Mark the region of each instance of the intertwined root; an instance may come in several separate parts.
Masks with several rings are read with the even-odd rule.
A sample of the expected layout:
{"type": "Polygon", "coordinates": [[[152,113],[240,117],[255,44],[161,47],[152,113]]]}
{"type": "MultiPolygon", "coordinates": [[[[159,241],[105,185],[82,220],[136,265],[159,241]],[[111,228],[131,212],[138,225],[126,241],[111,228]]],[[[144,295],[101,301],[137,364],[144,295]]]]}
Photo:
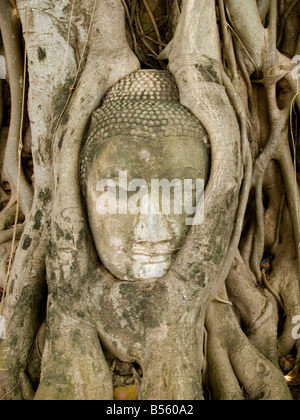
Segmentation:
{"type": "Polygon", "coordinates": [[[291,396],[282,373],[278,367],[271,362],[251,344],[248,338],[241,328],[230,306],[216,302],[212,302],[210,306],[207,315],[206,322],[206,326],[208,334],[207,346],[208,364],[208,377],[213,390],[213,394],[219,399],[232,400],[232,399],[271,400],[278,400],[291,399],[291,396]]]}

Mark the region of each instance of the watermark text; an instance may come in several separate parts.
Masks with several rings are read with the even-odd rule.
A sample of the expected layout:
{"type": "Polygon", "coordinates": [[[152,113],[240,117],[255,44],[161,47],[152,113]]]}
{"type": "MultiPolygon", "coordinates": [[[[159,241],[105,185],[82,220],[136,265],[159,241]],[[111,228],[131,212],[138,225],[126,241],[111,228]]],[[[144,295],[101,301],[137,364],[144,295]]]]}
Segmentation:
{"type": "Polygon", "coordinates": [[[163,179],[152,179],[149,184],[143,179],[134,179],[128,182],[128,176],[126,171],[119,171],[119,179],[103,179],[98,182],[96,189],[98,196],[96,206],[97,212],[102,215],[110,214],[133,215],[141,214],[150,215],[162,214],[167,215],[173,214],[178,215],[184,214],[192,217],[186,217],[186,225],[199,225],[203,223],[204,217],[204,179],[175,179],[171,180],[163,179]]]}
{"type": "Polygon", "coordinates": [[[292,336],[294,340],[296,340],[300,339],[300,315],[298,315],[293,317],[292,322],[293,324],[297,324],[296,325],[292,330],[292,336]]]}

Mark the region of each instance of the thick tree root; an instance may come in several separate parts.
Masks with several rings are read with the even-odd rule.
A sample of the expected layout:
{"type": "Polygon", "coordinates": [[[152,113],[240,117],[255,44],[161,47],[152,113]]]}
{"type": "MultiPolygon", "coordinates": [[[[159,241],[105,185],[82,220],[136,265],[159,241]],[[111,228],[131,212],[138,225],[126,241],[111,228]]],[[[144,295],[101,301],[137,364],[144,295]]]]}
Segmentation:
{"type": "Polygon", "coordinates": [[[253,346],[259,350],[266,357],[275,364],[278,364],[277,343],[277,326],[278,320],[277,309],[271,296],[255,285],[255,278],[252,272],[248,269],[240,255],[234,265],[229,275],[226,283],[228,292],[230,299],[238,308],[239,314],[249,340],[253,346]]]}
{"type": "Polygon", "coordinates": [[[294,241],[290,241],[293,234],[293,230],[290,218],[290,211],[285,206],[283,217],[281,231],[282,242],[278,246],[275,254],[269,281],[271,285],[282,299],[285,311],[285,319],[284,326],[278,339],[278,348],[281,356],[286,356],[292,349],[297,341],[293,338],[292,331],[295,326],[292,319],[300,314],[300,299],[299,278],[297,270],[297,261],[295,253],[295,248],[294,241]]]}
{"type": "MultiPolygon", "coordinates": [[[[214,394],[219,399],[241,399],[243,396],[252,400],[291,400],[292,398],[281,371],[270,362],[257,350],[251,345],[247,337],[242,331],[230,306],[217,303],[211,303],[207,314],[206,323],[208,334],[208,359],[209,375],[214,394]],[[241,384],[242,390],[239,385],[237,384],[241,384]]],[[[225,291],[223,297],[226,298],[225,291]]]]}
{"type": "Polygon", "coordinates": [[[43,361],[41,378],[38,390],[35,396],[35,400],[87,400],[112,399],[113,394],[111,373],[105,360],[103,354],[97,333],[94,327],[81,319],[76,319],[76,314],[71,310],[72,316],[66,314],[66,308],[67,302],[64,302],[63,307],[64,308],[57,308],[50,295],[48,310],[48,316],[52,320],[51,324],[48,328],[45,348],[43,354],[43,361]],[[57,314],[62,313],[62,309],[64,314],[61,317],[57,314]]]}
{"type": "MultiPolygon", "coordinates": [[[[1,245],[9,241],[12,241],[14,234],[14,230],[15,228],[11,228],[0,232],[0,245],[1,245]]],[[[18,225],[17,227],[16,225],[16,234],[15,238],[17,241],[20,240],[21,237],[24,230],[24,225],[18,225]]]]}
{"type": "MultiPolygon", "coordinates": [[[[10,200],[11,204],[7,206],[6,207],[0,214],[0,231],[3,231],[14,225],[15,222],[16,210],[17,207],[16,200],[10,200]]],[[[23,215],[23,220],[21,221],[24,221],[24,217],[23,215]]]]}
{"type": "Polygon", "coordinates": [[[36,258],[33,258],[31,266],[27,268],[29,272],[27,277],[31,280],[24,286],[15,311],[9,323],[5,339],[0,344],[0,399],[26,399],[33,395],[30,385],[30,381],[26,379],[26,369],[32,346],[35,338],[36,332],[43,318],[46,304],[45,264],[40,264],[36,258]]]}
{"type": "Polygon", "coordinates": [[[0,28],[5,50],[11,93],[11,121],[4,159],[3,166],[4,177],[3,181],[9,182],[13,195],[19,195],[18,200],[24,215],[28,214],[31,208],[33,196],[33,190],[26,178],[22,169],[18,171],[19,163],[19,154],[20,138],[22,129],[23,103],[24,67],[21,50],[20,33],[21,27],[19,18],[12,5],[8,0],[4,0],[0,12],[0,28]]]}

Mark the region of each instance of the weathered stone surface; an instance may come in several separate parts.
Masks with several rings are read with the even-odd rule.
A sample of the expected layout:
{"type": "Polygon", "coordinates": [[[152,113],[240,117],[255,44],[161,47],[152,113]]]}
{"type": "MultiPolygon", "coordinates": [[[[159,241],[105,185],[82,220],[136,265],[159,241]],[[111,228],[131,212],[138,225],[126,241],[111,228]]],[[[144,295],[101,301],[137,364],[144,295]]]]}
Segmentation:
{"type": "Polygon", "coordinates": [[[207,181],[210,163],[208,139],[205,131],[200,123],[179,101],[178,91],[173,78],[167,71],[142,70],[131,74],[115,85],[107,94],[101,107],[94,113],[82,156],[82,178],[88,213],[89,222],[96,248],[102,262],[113,275],[121,280],[132,281],[163,277],[168,272],[189,230],[186,220],[187,216],[193,221],[198,193],[195,180],[207,181]],[[187,179],[193,182],[190,198],[193,203],[193,210],[187,210],[185,183],[187,179]],[[153,181],[167,181],[169,190],[165,191],[161,185],[155,190],[153,181]],[[103,181],[111,183],[109,188],[98,186],[103,181]],[[165,208],[161,193],[168,200],[165,208]],[[119,174],[126,175],[125,185],[119,174]],[[137,206],[131,207],[134,198],[137,206]],[[112,203],[113,208],[108,205],[108,201],[112,203]]]}

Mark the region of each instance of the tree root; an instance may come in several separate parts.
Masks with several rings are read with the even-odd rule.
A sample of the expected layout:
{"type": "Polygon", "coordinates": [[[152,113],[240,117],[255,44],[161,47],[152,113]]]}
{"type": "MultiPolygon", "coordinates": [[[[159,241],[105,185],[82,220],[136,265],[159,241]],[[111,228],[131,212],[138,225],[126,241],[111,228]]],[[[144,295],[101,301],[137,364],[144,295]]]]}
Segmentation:
{"type": "Polygon", "coordinates": [[[280,239],[279,233],[282,221],[283,209],[286,197],[285,190],[281,175],[280,170],[276,161],[272,160],[267,170],[264,180],[263,190],[264,192],[264,196],[267,200],[268,204],[264,215],[265,233],[265,250],[269,250],[273,256],[280,239]]]}
{"type": "MultiPolygon", "coordinates": [[[[14,235],[14,228],[10,228],[10,229],[3,231],[0,232],[0,245],[12,240],[14,235]]],[[[24,230],[24,225],[19,225],[17,226],[16,227],[16,240],[20,240],[21,237],[24,230]]]]}
{"type": "MultiPolygon", "coordinates": [[[[11,237],[10,240],[1,244],[0,247],[0,288],[4,291],[6,283],[7,276],[7,272],[10,256],[12,250],[11,237]]],[[[19,242],[17,238],[15,245],[15,247],[14,252],[15,252],[19,242]]],[[[9,233],[9,234],[13,235],[13,232],[5,231],[2,233],[9,233]]]]}
{"type": "MultiPolygon", "coordinates": [[[[231,307],[212,302],[209,307],[206,319],[206,326],[208,333],[208,364],[210,381],[213,388],[213,393],[217,395],[219,399],[240,399],[263,400],[291,400],[291,396],[281,371],[270,362],[257,350],[252,346],[238,324],[237,320],[232,311],[231,307]]],[[[227,299],[226,293],[224,290],[222,298],[227,299]]]]}
{"type": "MultiPolygon", "coordinates": [[[[16,252],[14,261],[18,261],[18,264],[13,265],[10,277],[9,277],[8,282],[3,315],[4,315],[8,323],[15,311],[18,312],[17,306],[22,294],[35,278],[45,277],[45,265],[47,240],[48,230],[46,226],[38,236],[39,237],[34,238],[27,233],[28,229],[32,229],[31,223],[27,223],[24,230],[16,252]]],[[[30,311],[28,311],[28,316],[30,316],[30,311]]]]}
{"type": "Polygon", "coordinates": [[[18,181],[19,165],[18,159],[20,141],[20,137],[23,123],[22,119],[23,113],[23,84],[26,82],[23,80],[24,68],[20,42],[20,21],[18,16],[14,13],[14,9],[9,1],[5,0],[2,5],[0,15],[0,27],[4,45],[11,91],[11,121],[4,159],[3,166],[3,172],[4,176],[2,181],[6,181],[10,184],[13,194],[16,196],[19,189],[19,195],[18,200],[24,215],[28,215],[31,208],[33,196],[33,190],[31,186],[28,182],[21,167],[18,181]],[[18,182],[20,186],[18,189],[18,182]]]}
{"type": "Polygon", "coordinates": [[[212,145],[212,163],[210,179],[206,191],[206,221],[199,227],[192,227],[187,240],[182,248],[172,269],[184,279],[193,279],[198,274],[204,278],[209,290],[216,283],[207,280],[218,278],[218,271],[229,248],[234,220],[224,220],[231,214],[235,220],[237,209],[235,200],[240,190],[240,181],[242,177],[240,137],[236,116],[224,88],[221,84],[221,60],[217,46],[217,30],[215,24],[215,7],[209,2],[199,4],[193,1],[185,1],[178,26],[172,43],[167,47],[165,54],[169,59],[169,68],[175,78],[179,88],[181,103],[189,108],[203,124],[207,131],[212,145]],[[223,228],[223,239],[220,251],[217,256],[212,250],[208,250],[207,238],[218,237],[216,228],[227,226],[231,229],[225,233],[223,228]],[[214,211],[216,202],[224,203],[220,206],[233,206],[227,209],[227,213],[214,211]],[[226,114],[217,112],[222,102],[222,109],[227,109],[226,114]],[[204,20],[210,21],[211,25],[205,26],[200,23],[204,20]],[[210,46],[204,45],[204,39],[211,39],[210,46]],[[210,72],[206,73],[204,69],[208,66],[209,61],[210,72]],[[205,258],[207,254],[216,256],[215,258],[205,258]],[[236,173],[232,173],[231,167],[236,168],[236,173]],[[197,39],[197,46],[192,40],[197,39]],[[213,78],[214,83],[210,83],[213,78]],[[218,130],[222,125],[222,130],[218,130]]]}
{"type": "Polygon", "coordinates": [[[276,313],[276,308],[273,301],[268,294],[263,293],[263,291],[256,286],[253,280],[254,275],[247,267],[240,256],[236,261],[227,279],[226,283],[229,296],[231,301],[235,304],[238,309],[245,332],[251,344],[271,361],[275,364],[278,364],[277,343],[277,327],[278,317],[276,313]]]}
{"type": "Polygon", "coordinates": [[[24,278],[29,279],[28,283],[24,285],[15,310],[9,322],[6,335],[6,339],[0,343],[0,399],[26,399],[33,395],[29,380],[27,378],[26,369],[32,346],[34,342],[36,333],[44,315],[46,303],[45,266],[45,241],[42,242],[33,257],[30,266],[27,266],[27,273],[24,273],[24,278]]]}
{"type": "Polygon", "coordinates": [[[111,373],[104,358],[96,330],[81,319],[76,320],[73,316],[66,315],[66,308],[68,313],[71,308],[65,306],[66,302],[64,304],[62,312],[62,308],[56,308],[56,305],[50,295],[50,297],[47,316],[51,316],[52,322],[47,334],[45,347],[43,355],[43,359],[41,379],[37,392],[35,396],[35,400],[96,400],[103,399],[107,400],[112,399],[113,394],[111,373]],[[62,317],[57,314],[62,313],[62,317]],[[50,336],[55,333],[55,337],[50,336]]]}
{"type": "Polygon", "coordinates": [[[272,270],[270,275],[269,282],[278,295],[280,295],[284,305],[286,318],[284,324],[280,337],[278,339],[278,349],[281,356],[286,356],[292,349],[296,342],[292,335],[292,331],[295,326],[292,321],[294,316],[298,316],[300,313],[300,298],[299,279],[297,271],[297,261],[295,258],[295,250],[294,243],[291,239],[292,235],[292,229],[289,212],[287,208],[285,208],[281,231],[282,242],[277,247],[274,260],[272,266],[272,270]]]}
{"type": "MultiPolygon", "coordinates": [[[[4,231],[10,227],[14,225],[15,221],[17,208],[17,204],[13,204],[12,206],[7,206],[0,214],[0,232],[4,231]]],[[[18,223],[23,222],[24,222],[24,217],[23,213],[19,210],[18,215],[18,223]]]]}
{"type": "MultiPolygon", "coordinates": [[[[297,182],[296,175],[296,169],[294,166],[289,146],[288,140],[286,140],[281,147],[277,152],[275,158],[278,160],[283,178],[287,196],[289,206],[293,229],[293,234],[295,241],[295,247],[297,255],[298,263],[298,271],[300,276],[300,199],[299,186],[297,182]]],[[[299,282],[300,285],[300,279],[299,282]]]]}

